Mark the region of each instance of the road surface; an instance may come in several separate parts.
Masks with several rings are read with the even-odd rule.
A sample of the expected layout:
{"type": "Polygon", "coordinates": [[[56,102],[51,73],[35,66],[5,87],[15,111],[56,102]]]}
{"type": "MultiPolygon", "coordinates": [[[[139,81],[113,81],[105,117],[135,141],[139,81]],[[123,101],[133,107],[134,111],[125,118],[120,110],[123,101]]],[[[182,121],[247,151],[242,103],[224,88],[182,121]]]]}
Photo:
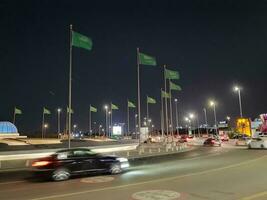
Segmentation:
{"type": "Polygon", "coordinates": [[[101,175],[86,177],[79,177],[63,182],[37,182],[30,178],[28,172],[20,172],[4,173],[0,174],[0,199],[21,200],[29,199],[34,200],[71,200],[75,199],[82,200],[179,200],[234,200],[238,199],[245,200],[267,200],[267,150],[250,150],[238,147],[225,146],[223,147],[201,147],[195,150],[174,155],[133,161],[129,171],[119,175],[101,175]]]}

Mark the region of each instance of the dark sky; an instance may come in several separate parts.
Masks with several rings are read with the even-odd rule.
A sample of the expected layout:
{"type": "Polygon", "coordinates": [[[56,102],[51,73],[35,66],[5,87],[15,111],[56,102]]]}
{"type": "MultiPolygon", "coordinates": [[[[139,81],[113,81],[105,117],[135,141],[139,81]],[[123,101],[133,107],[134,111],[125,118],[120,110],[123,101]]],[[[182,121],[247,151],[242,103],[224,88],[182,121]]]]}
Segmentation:
{"type": "MultiPolygon", "coordinates": [[[[230,1],[211,0],[193,1],[189,0],[179,1],[136,1],[78,1],[55,1],[23,1],[1,0],[0,5],[1,44],[0,49],[0,120],[12,120],[14,105],[23,110],[23,115],[17,117],[18,126],[21,132],[41,130],[42,106],[49,108],[54,113],[47,118],[52,130],[56,128],[56,114],[55,110],[58,106],[66,109],[68,90],[69,44],[69,24],[73,24],[74,30],[92,38],[94,46],[92,52],[75,48],[73,52],[73,107],[75,111],[73,122],[78,124],[81,129],[86,130],[88,122],[88,108],[90,103],[94,105],[101,111],[92,116],[96,122],[104,121],[103,103],[113,102],[119,106],[120,110],[114,112],[114,122],[123,122],[126,118],[126,98],[136,102],[136,47],[140,48],[142,52],[155,56],[159,67],[141,66],[141,77],[143,112],[145,108],[145,95],[147,94],[160,100],[160,87],[163,87],[162,65],[166,64],[169,68],[180,72],[181,78],[178,82],[183,88],[182,92],[173,94],[179,99],[179,113],[182,118],[189,112],[199,113],[200,121],[203,121],[203,107],[207,107],[208,99],[213,98],[218,102],[217,111],[219,120],[223,120],[227,114],[234,118],[238,115],[239,111],[237,94],[232,91],[233,84],[240,84],[243,88],[242,92],[243,110],[245,116],[254,118],[258,115],[267,111],[266,105],[267,99],[266,90],[267,56],[267,1],[242,0],[230,1]]],[[[157,126],[159,126],[159,113],[160,103],[151,106],[151,115],[157,126]]],[[[211,109],[207,109],[210,123],[213,121],[211,109]]]]}

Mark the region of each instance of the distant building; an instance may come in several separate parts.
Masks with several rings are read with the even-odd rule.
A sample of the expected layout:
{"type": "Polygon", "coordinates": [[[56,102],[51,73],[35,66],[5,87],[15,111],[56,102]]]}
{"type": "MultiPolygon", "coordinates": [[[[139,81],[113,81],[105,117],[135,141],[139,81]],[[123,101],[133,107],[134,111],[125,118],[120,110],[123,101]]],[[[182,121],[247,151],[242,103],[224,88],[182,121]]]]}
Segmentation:
{"type": "Polygon", "coordinates": [[[0,121],[0,138],[15,138],[26,137],[24,136],[20,136],[18,132],[17,128],[13,123],[6,121],[0,121]]]}

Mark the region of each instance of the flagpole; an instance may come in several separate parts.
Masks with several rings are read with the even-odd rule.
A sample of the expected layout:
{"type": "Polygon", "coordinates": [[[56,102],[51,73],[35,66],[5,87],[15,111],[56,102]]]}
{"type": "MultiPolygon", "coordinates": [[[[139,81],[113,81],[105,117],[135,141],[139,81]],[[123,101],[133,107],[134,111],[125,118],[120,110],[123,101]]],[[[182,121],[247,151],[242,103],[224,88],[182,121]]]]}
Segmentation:
{"type": "MultiPolygon", "coordinates": [[[[168,115],[167,100],[169,98],[165,97],[165,113],[166,111],[165,116],[166,114],[166,120],[165,118],[166,122],[166,131],[167,137],[169,135],[168,130],[169,132],[168,127],[168,115]]],[[[166,65],[164,65],[164,82],[165,92],[167,92],[167,82],[165,76],[166,78],[166,65]]]]}
{"type": "Polygon", "coordinates": [[[42,140],[44,137],[44,107],[43,109],[42,122],[42,140]]]}
{"type": "Polygon", "coordinates": [[[70,145],[71,129],[71,118],[72,104],[71,106],[72,102],[72,24],[70,24],[70,58],[69,62],[70,60],[69,67],[69,105],[68,122],[68,148],[70,148],[71,144],[70,145]]]}
{"type": "MultiPolygon", "coordinates": [[[[147,122],[149,119],[149,109],[148,100],[147,103],[147,122]]],[[[147,98],[145,99],[148,99],[148,95],[147,98]]]]}
{"type": "Polygon", "coordinates": [[[164,134],[164,109],[163,102],[162,91],[162,87],[161,90],[161,124],[162,138],[164,134]]]}
{"type": "Polygon", "coordinates": [[[139,139],[139,145],[141,141],[140,139],[142,138],[140,138],[141,134],[140,136],[141,132],[140,134],[141,126],[141,112],[140,97],[140,73],[139,58],[139,48],[137,48],[137,72],[138,86],[137,84],[138,90],[138,123],[139,139]]]}
{"type": "Polygon", "coordinates": [[[16,106],[14,109],[13,119],[13,123],[15,126],[16,114],[16,106]]]}
{"type": "Polygon", "coordinates": [[[91,105],[90,103],[89,114],[89,134],[91,134],[91,105]]]}
{"type": "Polygon", "coordinates": [[[169,90],[170,100],[169,98],[170,104],[170,116],[171,130],[171,134],[173,138],[173,120],[172,105],[172,97],[170,85],[170,78],[169,81],[169,90]]]}
{"type": "Polygon", "coordinates": [[[129,104],[128,106],[129,102],[129,99],[127,99],[127,126],[128,130],[127,131],[127,135],[125,136],[128,136],[129,132],[129,104]]]}
{"type": "Polygon", "coordinates": [[[112,119],[112,101],[111,103],[111,114],[110,119],[111,117],[110,122],[111,120],[111,126],[110,137],[111,139],[112,133],[112,122],[113,124],[112,119]]]}
{"type": "Polygon", "coordinates": [[[67,134],[68,132],[68,109],[67,107],[66,118],[66,122],[65,129],[65,133],[66,135],[65,134],[64,139],[67,134]]]}

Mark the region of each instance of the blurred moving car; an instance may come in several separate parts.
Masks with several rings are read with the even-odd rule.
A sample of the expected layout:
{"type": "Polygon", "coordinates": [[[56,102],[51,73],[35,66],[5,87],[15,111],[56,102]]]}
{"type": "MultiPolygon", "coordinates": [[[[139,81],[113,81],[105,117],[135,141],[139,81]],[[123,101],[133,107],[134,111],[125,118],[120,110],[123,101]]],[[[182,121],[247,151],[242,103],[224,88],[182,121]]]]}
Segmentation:
{"type": "Polygon", "coordinates": [[[213,138],[209,138],[205,140],[203,144],[205,146],[221,146],[221,140],[213,138]]]}
{"type": "Polygon", "coordinates": [[[224,134],[220,135],[221,142],[222,141],[229,141],[229,136],[227,134],[224,134]]]}
{"type": "Polygon", "coordinates": [[[75,139],[83,139],[84,138],[84,134],[79,132],[75,132],[77,133],[72,133],[72,138],[75,139]]]}
{"type": "Polygon", "coordinates": [[[107,156],[95,153],[89,149],[81,148],[71,149],[61,150],[47,157],[36,160],[32,163],[31,167],[33,173],[36,177],[45,178],[51,179],[55,181],[61,181],[69,179],[73,175],[85,174],[96,173],[106,173],[117,174],[122,172],[129,167],[129,163],[127,158],[123,158],[114,156],[107,156]]]}
{"type": "Polygon", "coordinates": [[[181,135],[180,140],[179,138],[178,142],[183,143],[188,142],[189,138],[188,140],[188,135],[181,135]]]}
{"type": "Polygon", "coordinates": [[[257,138],[254,138],[249,142],[248,147],[250,149],[254,149],[254,148],[258,149],[259,148],[263,149],[267,149],[267,137],[261,137],[257,138]]]}

